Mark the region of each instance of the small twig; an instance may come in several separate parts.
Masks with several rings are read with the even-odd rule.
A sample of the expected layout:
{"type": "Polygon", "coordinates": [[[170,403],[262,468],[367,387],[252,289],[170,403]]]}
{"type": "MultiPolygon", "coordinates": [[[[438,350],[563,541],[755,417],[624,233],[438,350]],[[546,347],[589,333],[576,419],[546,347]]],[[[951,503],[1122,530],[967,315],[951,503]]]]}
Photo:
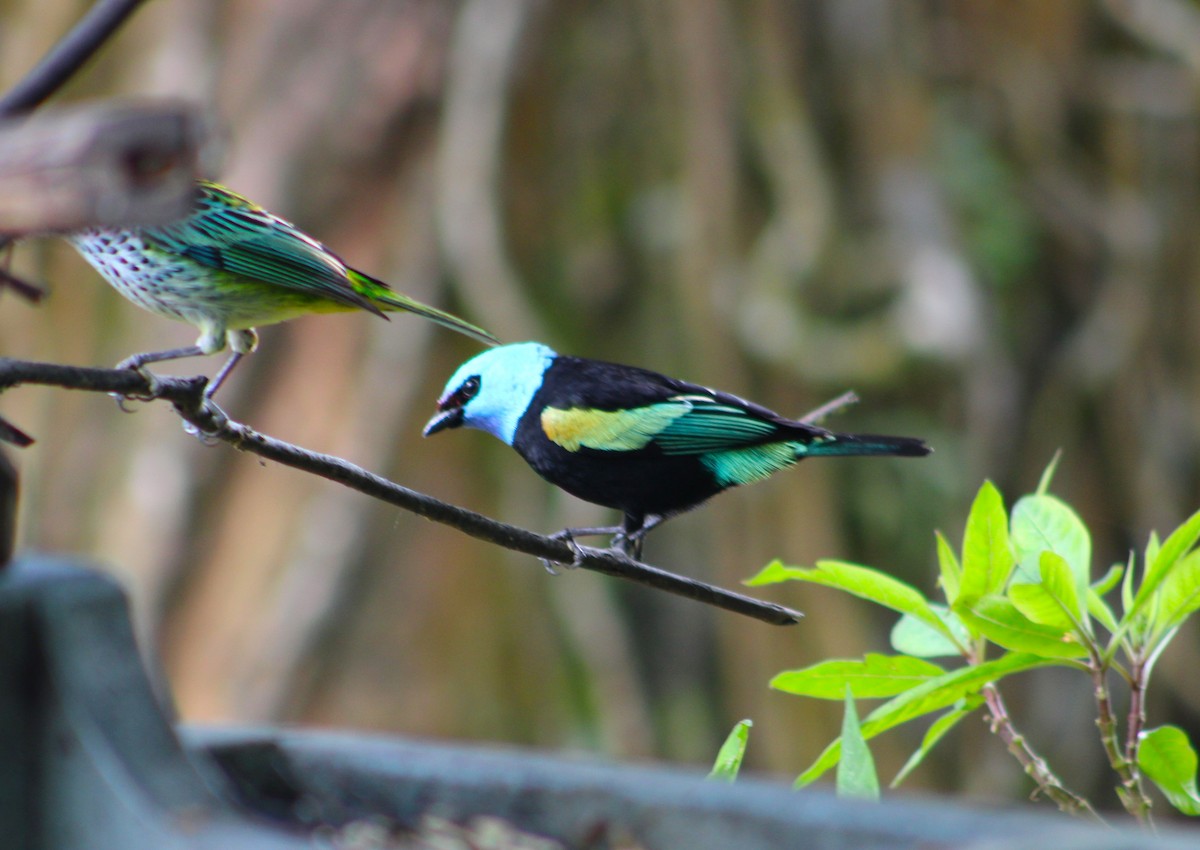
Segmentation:
{"type": "Polygon", "coordinates": [[[859,398],[855,392],[848,391],[811,411],[798,421],[808,424],[817,424],[829,416],[848,406],[858,403],[859,398]]]}
{"type": "MultiPolygon", "coordinates": [[[[640,563],[617,551],[578,546],[579,554],[567,543],[497,521],[402,486],[337,457],[321,454],[259,433],[230,419],[202,398],[207,379],[156,376],[157,397],[172,403],[182,418],[209,438],[228,443],[234,447],[328,479],[431,520],[445,524],[477,538],[543,559],[615,576],[777,625],[793,625],[803,616],[800,612],[640,563]]],[[[22,384],[36,384],[133,396],[147,396],[152,389],[148,381],[136,371],[77,367],[0,358],[0,391],[22,384]]]]}
{"type": "Polygon", "coordinates": [[[84,16],[43,58],[28,74],[0,98],[0,118],[14,117],[33,110],[53,94],[88,61],[105,42],[145,0],[98,0],[84,16]]]}
{"type": "Polygon", "coordinates": [[[31,445],[35,442],[34,438],[10,423],[2,417],[0,417],[0,442],[11,444],[19,448],[25,448],[31,445]]]}
{"type": "Polygon", "coordinates": [[[999,690],[990,682],[982,688],[990,715],[989,719],[991,730],[1003,740],[1010,752],[1021,764],[1025,772],[1035,783],[1038,789],[1057,804],[1062,811],[1074,814],[1083,814],[1100,823],[1104,822],[1088,801],[1065,787],[1044,760],[1015,728],[999,690]]]}
{"type": "Polygon", "coordinates": [[[10,289],[31,303],[38,303],[45,295],[45,291],[0,267],[0,291],[10,289]]]}

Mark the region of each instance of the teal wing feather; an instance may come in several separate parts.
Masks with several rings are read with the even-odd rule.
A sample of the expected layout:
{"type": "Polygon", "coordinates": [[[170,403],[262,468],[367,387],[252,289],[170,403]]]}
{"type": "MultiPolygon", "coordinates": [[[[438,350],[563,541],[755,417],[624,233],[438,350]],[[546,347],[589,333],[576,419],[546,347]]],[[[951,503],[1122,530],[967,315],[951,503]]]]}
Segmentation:
{"type": "Polygon", "coordinates": [[[690,406],[686,413],[672,420],[655,436],[653,441],[666,455],[695,455],[734,450],[769,442],[779,434],[779,425],[755,415],[749,410],[705,396],[681,396],[671,401],[690,406]]]}
{"type": "Polygon", "coordinates": [[[141,234],[147,243],[164,251],[181,255],[201,265],[263,283],[287,288],[326,298],[381,315],[382,311],[352,285],[350,270],[335,254],[288,222],[217,184],[201,181],[198,185],[200,194],[195,212],[183,221],[164,226],[144,229],[141,234]]]}
{"type": "Polygon", "coordinates": [[[718,398],[695,397],[687,399],[692,409],[671,422],[653,440],[666,455],[696,455],[722,486],[742,485],[765,478],[777,471],[793,464],[806,450],[809,442],[815,443],[833,437],[819,428],[799,428],[797,423],[784,423],[767,418],[753,407],[727,403],[718,398]]]}

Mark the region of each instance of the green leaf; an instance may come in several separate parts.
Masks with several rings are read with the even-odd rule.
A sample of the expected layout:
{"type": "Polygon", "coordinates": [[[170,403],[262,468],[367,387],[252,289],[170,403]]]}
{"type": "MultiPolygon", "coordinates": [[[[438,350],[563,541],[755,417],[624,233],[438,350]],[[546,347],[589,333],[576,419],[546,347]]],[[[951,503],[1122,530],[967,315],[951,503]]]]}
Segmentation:
{"type": "Polygon", "coordinates": [[[959,721],[968,716],[985,702],[978,694],[958,701],[953,709],[945,713],[934,722],[927,731],[920,747],[916,750],[891,782],[889,787],[897,788],[903,781],[924,759],[932,749],[959,721]]]}
{"type": "Polygon", "coordinates": [[[1092,583],[1091,588],[1095,593],[1102,597],[1111,591],[1121,580],[1125,571],[1125,565],[1119,564],[1113,564],[1102,578],[1092,583]]]}
{"type": "Polygon", "coordinates": [[[1152,530],[1149,535],[1143,559],[1143,563],[1148,566],[1155,561],[1161,548],[1161,542],[1156,531],[1152,530]]]}
{"type": "Polygon", "coordinates": [[[1095,590],[1089,589],[1086,601],[1088,611],[1091,616],[1102,624],[1110,633],[1115,634],[1119,629],[1119,625],[1110,607],[1095,590]]]}
{"type": "Polygon", "coordinates": [[[748,742],[749,731],[753,724],[751,719],[743,719],[735,725],[720,748],[712,769],[707,778],[715,780],[732,783],[737,777],[744,757],[748,742]]]}
{"type": "Polygon", "coordinates": [[[988,596],[977,600],[970,606],[960,606],[955,610],[963,620],[993,642],[1007,649],[1019,652],[1028,652],[1048,658],[1072,658],[1086,655],[1088,650],[1063,629],[1035,623],[1019,611],[1009,599],[997,596],[988,596]]]}
{"type": "Polygon", "coordinates": [[[896,623],[891,632],[890,641],[892,648],[903,654],[920,658],[932,658],[965,655],[965,649],[971,642],[970,632],[958,617],[946,607],[932,602],[929,606],[943,622],[954,638],[948,637],[944,631],[935,630],[922,620],[907,614],[903,615],[896,623]]]}
{"type": "Polygon", "coordinates": [[[1056,450],[1051,460],[1043,472],[1036,490],[1036,495],[1041,496],[1046,495],[1048,491],[1054,475],[1062,455],[1062,449],[1056,450]]]}
{"type": "Polygon", "coordinates": [[[1132,571],[1132,553],[1128,569],[1123,564],[1113,564],[1103,577],[1092,584],[1088,591],[1085,599],[1087,610],[1091,617],[1097,620],[1111,633],[1117,633],[1119,625],[1109,604],[1102,598],[1107,594],[1119,583],[1127,573],[1132,571]]]}
{"type": "Polygon", "coordinates": [[[836,789],[838,797],[878,800],[880,796],[880,787],[873,759],[860,727],[853,698],[848,687],[845,696],[845,709],[841,739],[843,743],[843,751],[836,778],[836,789]]]}
{"type": "Polygon", "coordinates": [[[1049,550],[1064,558],[1073,576],[1078,598],[1083,596],[1090,581],[1091,540],[1087,528],[1075,511],[1058,498],[1050,495],[1023,496],[1013,508],[1011,523],[1012,544],[1024,579],[1033,582],[1039,581],[1041,552],[1049,550]]]}
{"type": "Polygon", "coordinates": [[[1200,796],[1196,785],[1197,756],[1186,734],[1180,728],[1173,726],[1163,726],[1143,734],[1139,741],[1137,761],[1142,772],[1155,783],[1174,806],[1182,813],[1193,816],[1200,815],[1200,796]]]}
{"type": "Polygon", "coordinates": [[[788,567],[780,560],[776,559],[768,564],[754,576],[744,581],[743,584],[749,586],[760,586],[778,583],[795,579],[794,573],[796,569],[788,567]]]}
{"type": "Polygon", "coordinates": [[[924,596],[912,586],[878,570],[837,560],[820,560],[814,568],[786,567],[775,560],[746,583],[752,586],[789,579],[813,583],[837,588],[896,611],[916,616],[938,630],[948,632],[947,627],[933,611],[924,596]]]}
{"type": "MultiPolygon", "coordinates": [[[[938,711],[978,692],[987,684],[1021,671],[1061,663],[1055,660],[1023,653],[1009,653],[997,659],[977,665],[967,666],[921,684],[888,701],[871,712],[862,725],[862,735],[868,740],[885,731],[922,715],[938,711]]],[[[802,787],[816,780],[839,761],[841,753],[841,738],[828,745],[816,761],[797,778],[795,786],[802,787]]]]}
{"type": "Polygon", "coordinates": [[[1068,632],[1074,628],[1074,624],[1061,605],[1041,583],[1035,584],[1015,583],[1009,586],[1008,598],[1020,613],[1035,623],[1053,628],[1061,632],[1068,632]]]}
{"type": "Polygon", "coordinates": [[[941,667],[918,658],[870,653],[861,660],[830,660],[799,670],[781,672],[770,681],[771,688],[798,695],[826,699],[842,699],[848,687],[854,698],[877,698],[894,696],[945,672],[941,667]]]}
{"type": "Polygon", "coordinates": [[[961,582],[962,569],[952,548],[941,532],[936,532],[937,551],[940,577],[939,581],[947,601],[951,604],[957,599],[961,582]]]}
{"type": "Polygon", "coordinates": [[[1135,596],[1131,607],[1127,612],[1127,617],[1136,614],[1146,606],[1154,593],[1170,571],[1188,551],[1192,549],[1200,538],[1200,511],[1197,511],[1183,524],[1172,533],[1156,552],[1153,560],[1149,561],[1145,576],[1135,596]]]}
{"type": "MultiPolygon", "coordinates": [[[[1055,551],[1042,551],[1039,563],[1039,571],[1042,585],[1061,608],[1063,613],[1077,626],[1083,623],[1079,594],[1073,571],[1064,557],[1055,551]]],[[[1083,584],[1085,591],[1090,586],[1083,584]]]]}
{"type": "Polygon", "coordinates": [[[1194,551],[1178,561],[1173,569],[1169,571],[1158,590],[1159,604],[1155,619],[1155,632],[1160,635],[1170,631],[1180,625],[1188,615],[1200,608],[1200,551],[1194,551]]]}
{"type": "MultiPolygon", "coordinates": [[[[1121,590],[1123,618],[1128,619],[1133,606],[1134,597],[1133,586],[1136,571],[1133,553],[1131,551],[1128,564],[1123,577],[1121,590]]],[[[1157,536],[1152,532],[1143,564],[1149,564],[1156,555],[1158,550],[1157,536]]]]}
{"type": "Polygon", "coordinates": [[[989,480],[980,489],[972,505],[966,525],[963,546],[962,574],[959,597],[975,598],[1003,590],[1015,565],[1008,532],[1008,521],[1001,495],[989,480]]]}

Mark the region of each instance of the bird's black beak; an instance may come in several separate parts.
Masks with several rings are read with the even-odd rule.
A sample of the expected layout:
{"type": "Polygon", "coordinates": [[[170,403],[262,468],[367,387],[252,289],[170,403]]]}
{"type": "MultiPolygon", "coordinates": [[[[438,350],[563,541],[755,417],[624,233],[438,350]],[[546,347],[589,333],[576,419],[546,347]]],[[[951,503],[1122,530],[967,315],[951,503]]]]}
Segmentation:
{"type": "Polygon", "coordinates": [[[423,436],[427,437],[446,429],[458,428],[463,424],[464,412],[462,406],[455,406],[441,411],[429,420],[423,430],[423,436]]]}

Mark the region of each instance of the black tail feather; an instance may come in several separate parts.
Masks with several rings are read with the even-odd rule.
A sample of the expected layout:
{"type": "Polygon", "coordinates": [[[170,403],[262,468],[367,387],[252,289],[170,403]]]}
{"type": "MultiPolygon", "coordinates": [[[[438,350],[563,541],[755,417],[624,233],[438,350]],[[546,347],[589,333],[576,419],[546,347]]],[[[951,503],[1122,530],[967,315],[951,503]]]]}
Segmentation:
{"type": "Polygon", "coordinates": [[[813,442],[806,447],[803,456],[864,456],[873,455],[918,457],[930,454],[932,450],[923,440],[917,438],[862,434],[832,434],[831,437],[813,442]]]}

